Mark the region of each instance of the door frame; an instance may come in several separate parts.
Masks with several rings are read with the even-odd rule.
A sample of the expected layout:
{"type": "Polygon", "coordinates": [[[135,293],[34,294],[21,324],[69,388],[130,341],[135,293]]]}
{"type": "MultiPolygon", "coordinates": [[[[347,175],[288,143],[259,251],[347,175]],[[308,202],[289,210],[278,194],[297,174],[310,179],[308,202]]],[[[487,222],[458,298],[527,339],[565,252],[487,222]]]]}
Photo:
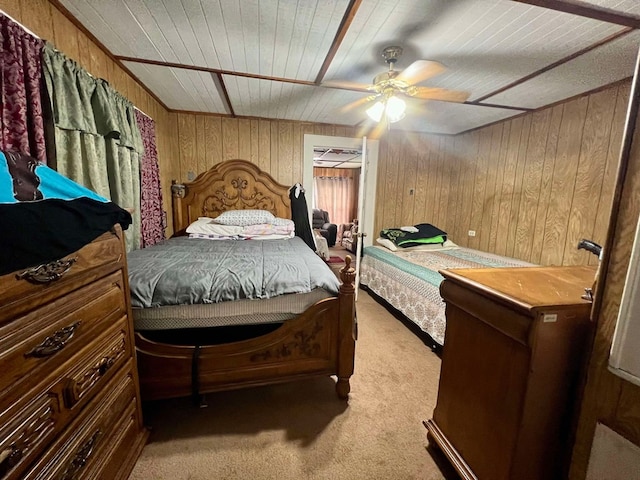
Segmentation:
{"type": "MultiPolygon", "coordinates": [[[[362,247],[372,245],[374,238],[373,234],[375,215],[375,204],[377,180],[377,172],[379,141],[367,138],[367,164],[363,202],[367,201],[364,210],[364,219],[359,219],[361,231],[367,234],[362,239],[362,247]]],[[[313,181],[313,152],[314,146],[321,146],[351,149],[362,149],[362,137],[355,138],[351,137],[329,136],[309,134],[304,134],[303,161],[303,184],[309,204],[312,204],[314,182],[313,181]]],[[[310,224],[312,212],[309,208],[310,224]]]]}

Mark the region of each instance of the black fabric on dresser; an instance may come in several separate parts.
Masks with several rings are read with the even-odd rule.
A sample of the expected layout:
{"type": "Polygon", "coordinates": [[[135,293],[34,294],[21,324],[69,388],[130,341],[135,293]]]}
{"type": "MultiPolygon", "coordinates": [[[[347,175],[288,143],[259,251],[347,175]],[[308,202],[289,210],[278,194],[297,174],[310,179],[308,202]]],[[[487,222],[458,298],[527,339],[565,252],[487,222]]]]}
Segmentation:
{"type": "Polygon", "coordinates": [[[60,259],[70,254],[109,230],[118,222],[124,230],[133,222],[130,213],[43,165],[32,157],[12,152],[0,152],[0,230],[0,275],[60,259]]]}

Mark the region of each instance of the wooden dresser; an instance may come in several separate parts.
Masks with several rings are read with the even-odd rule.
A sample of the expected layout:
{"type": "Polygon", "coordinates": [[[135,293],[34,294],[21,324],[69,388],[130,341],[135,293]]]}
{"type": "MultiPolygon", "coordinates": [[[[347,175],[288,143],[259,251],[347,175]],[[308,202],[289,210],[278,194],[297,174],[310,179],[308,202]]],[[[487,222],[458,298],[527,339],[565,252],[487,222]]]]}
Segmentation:
{"type": "Polygon", "coordinates": [[[585,362],[584,352],[591,328],[590,316],[591,302],[581,299],[585,288],[593,286],[595,267],[525,267],[490,269],[459,269],[440,272],[445,278],[440,288],[445,301],[447,322],[437,403],[432,418],[425,423],[431,441],[435,441],[464,479],[497,480],[551,480],[565,477],[573,437],[576,397],[585,362]]]}
{"type": "Polygon", "coordinates": [[[128,282],[122,229],[119,225],[76,252],[39,270],[27,269],[0,276],[0,455],[0,479],[57,479],[64,480],[87,479],[126,479],[146,441],[147,433],[143,426],[132,329],[128,282]]]}

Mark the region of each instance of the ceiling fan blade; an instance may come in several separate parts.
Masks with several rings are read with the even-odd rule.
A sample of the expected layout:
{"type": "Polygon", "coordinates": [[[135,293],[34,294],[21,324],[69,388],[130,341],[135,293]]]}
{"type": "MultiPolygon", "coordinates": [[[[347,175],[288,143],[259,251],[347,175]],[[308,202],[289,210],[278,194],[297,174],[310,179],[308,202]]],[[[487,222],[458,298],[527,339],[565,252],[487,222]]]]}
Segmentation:
{"type": "Polygon", "coordinates": [[[354,101],[347,104],[340,108],[341,113],[345,113],[361,106],[367,103],[375,98],[375,96],[366,96],[354,101]]]}
{"type": "Polygon", "coordinates": [[[371,91],[372,85],[355,82],[344,80],[332,80],[321,83],[321,86],[329,88],[332,88],[349,90],[366,92],[371,91]]]}
{"type": "Polygon", "coordinates": [[[438,62],[423,60],[417,60],[410,65],[405,69],[399,73],[396,79],[404,82],[410,85],[416,85],[427,79],[437,75],[445,71],[445,67],[438,62]]]}
{"type": "Polygon", "coordinates": [[[427,99],[444,101],[449,102],[457,102],[461,103],[466,101],[471,96],[469,92],[450,90],[442,88],[420,87],[416,87],[416,93],[411,96],[420,99],[427,99]]]}

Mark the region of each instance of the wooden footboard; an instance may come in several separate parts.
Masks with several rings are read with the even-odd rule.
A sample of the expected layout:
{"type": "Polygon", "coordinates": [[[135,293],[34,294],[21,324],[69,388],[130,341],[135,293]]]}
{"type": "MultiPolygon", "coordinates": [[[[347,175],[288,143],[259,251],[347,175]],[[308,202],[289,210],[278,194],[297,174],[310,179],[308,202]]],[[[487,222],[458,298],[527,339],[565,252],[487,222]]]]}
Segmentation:
{"type": "Polygon", "coordinates": [[[322,375],[337,375],[336,392],[340,398],[347,398],[350,390],[350,378],[354,369],[354,361],[356,330],[354,285],[355,271],[351,266],[351,258],[347,257],[346,264],[341,271],[342,283],[338,297],[325,299],[315,304],[296,318],[285,322],[280,328],[268,334],[252,339],[226,344],[209,346],[205,345],[181,346],[155,342],[147,339],[140,333],[136,334],[136,347],[142,400],[150,400],[186,396],[224,390],[276,383],[322,375]]]}

